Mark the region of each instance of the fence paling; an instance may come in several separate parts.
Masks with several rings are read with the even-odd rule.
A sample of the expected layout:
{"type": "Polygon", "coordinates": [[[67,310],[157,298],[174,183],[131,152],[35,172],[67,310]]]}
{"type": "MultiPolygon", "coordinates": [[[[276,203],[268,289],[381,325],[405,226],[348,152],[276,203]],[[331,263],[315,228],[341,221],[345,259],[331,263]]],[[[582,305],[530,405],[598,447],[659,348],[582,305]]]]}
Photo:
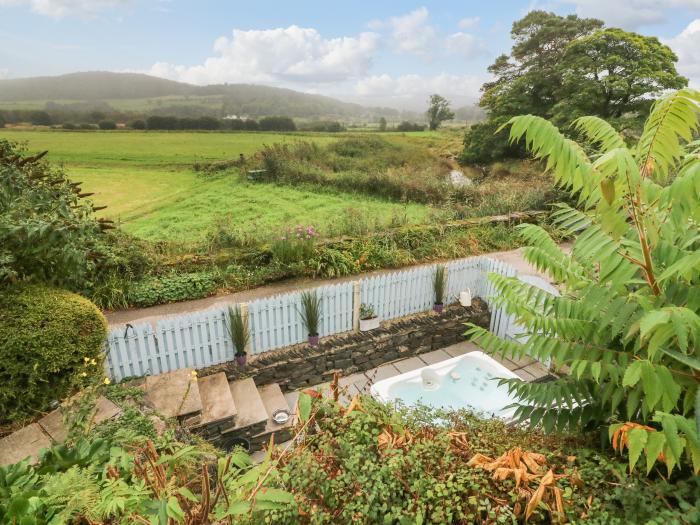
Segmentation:
{"type": "MultiPolygon", "coordinates": [[[[149,323],[110,331],[107,341],[106,373],[117,381],[130,376],[162,373],[184,367],[204,367],[229,361],[234,358],[234,349],[226,329],[227,312],[221,308],[160,320],[154,329],[149,323]]],[[[353,330],[353,312],[359,307],[354,300],[371,305],[380,319],[386,320],[430,310],[433,304],[432,279],[438,265],[430,265],[371,277],[359,280],[359,299],[354,292],[354,283],[348,282],[323,286],[315,289],[321,298],[322,315],[319,330],[321,337],[353,330]]],[[[250,334],[250,352],[257,354],[305,341],[307,336],[300,312],[300,292],[293,292],[252,301],[247,305],[250,334]]],[[[517,274],[511,265],[484,257],[473,257],[447,263],[447,303],[456,300],[460,292],[468,288],[474,297],[484,297],[492,311],[490,330],[500,337],[508,337],[515,333],[513,318],[501,308],[493,308],[492,296],[495,288],[486,275],[491,272],[512,277],[517,274]]]]}

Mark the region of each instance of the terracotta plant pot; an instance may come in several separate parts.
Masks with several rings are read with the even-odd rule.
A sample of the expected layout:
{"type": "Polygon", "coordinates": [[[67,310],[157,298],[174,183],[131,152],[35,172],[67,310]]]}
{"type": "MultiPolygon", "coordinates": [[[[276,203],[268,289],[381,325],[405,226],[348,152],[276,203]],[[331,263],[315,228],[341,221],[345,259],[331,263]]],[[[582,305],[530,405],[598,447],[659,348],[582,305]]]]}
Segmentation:
{"type": "Polygon", "coordinates": [[[442,313],[444,308],[444,305],[441,303],[437,303],[433,305],[433,310],[438,313],[442,313]]]}
{"type": "Polygon", "coordinates": [[[245,355],[236,355],[235,357],[235,361],[238,366],[244,366],[246,363],[247,356],[245,355]]]}
{"type": "Polygon", "coordinates": [[[359,328],[361,332],[368,331],[378,328],[380,324],[380,321],[378,317],[374,317],[370,319],[360,319],[359,324],[359,328]]]}
{"type": "Polygon", "coordinates": [[[315,335],[309,335],[308,338],[308,342],[309,346],[314,347],[318,345],[319,343],[319,335],[317,334],[315,335]]]}

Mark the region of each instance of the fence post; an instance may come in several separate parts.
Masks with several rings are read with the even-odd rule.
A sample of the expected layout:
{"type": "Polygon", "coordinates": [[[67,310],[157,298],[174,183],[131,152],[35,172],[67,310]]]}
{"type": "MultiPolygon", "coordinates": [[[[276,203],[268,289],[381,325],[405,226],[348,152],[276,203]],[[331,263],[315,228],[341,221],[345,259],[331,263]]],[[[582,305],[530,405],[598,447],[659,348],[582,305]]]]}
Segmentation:
{"type": "Polygon", "coordinates": [[[361,299],[361,285],[360,281],[353,281],[353,316],[352,327],[353,331],[358,332],[359,330],[360,311],[361,299]]]}
{"type": "Polygon", "coordinates": [[[246,354],[251,354],[251,349],[252,343],[251,345],[252,338],[250,335],[250,325],[249,308],[248,303],[241,303],[240,306],[241,316],[243,320],[244,324],[248,329],[249,336],[246,345],[245,350],[246,354]]]}

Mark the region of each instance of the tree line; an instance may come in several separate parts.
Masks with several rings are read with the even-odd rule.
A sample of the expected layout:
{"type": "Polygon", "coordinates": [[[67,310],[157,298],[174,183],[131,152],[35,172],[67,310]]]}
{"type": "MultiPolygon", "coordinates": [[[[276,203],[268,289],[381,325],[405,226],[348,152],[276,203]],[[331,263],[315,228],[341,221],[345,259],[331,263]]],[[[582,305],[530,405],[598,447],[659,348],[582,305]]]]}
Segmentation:
{"type": "MultiPolygon", "coordinates": [[[[305,122],[297,124],[290,116],[270,116],[257,119],[245,118],[217,118],[209,116],[193,117],[184,117],[152,115],[143,119],[136,119],[127,123],[125,127],[137,130],[207,130],[214,131],[218,130],[263,131],[298,131],[339,132],[346,130],[344,125],[337,121],[317,121],[305,122]]],[[[4,127],[6,123],[28,123],[41,126],[60,126],[64,129],[73,130],[79,129],[84,130],[98,129],[105,130],[117,129],[117,121],[100,112],[92,112],[82,115],[82,119],[76,122],[75,119],[62,122],[49,112],[42,110],[12,110],[5,112],[0,112],[0,127],[4,127]]]]}

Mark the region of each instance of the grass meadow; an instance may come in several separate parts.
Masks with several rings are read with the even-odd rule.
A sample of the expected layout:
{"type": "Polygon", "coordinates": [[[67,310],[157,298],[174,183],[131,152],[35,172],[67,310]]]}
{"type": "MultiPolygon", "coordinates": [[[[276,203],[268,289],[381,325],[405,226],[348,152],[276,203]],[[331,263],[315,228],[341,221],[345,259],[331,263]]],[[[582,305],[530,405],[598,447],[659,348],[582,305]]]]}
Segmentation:
{"type": "MultiPolygon", "coordinates": [[[[252,235],[271,236],[298,224],[314,224],[321,232],[338,230],[339,223],[357,217],[370,224],[382,225],[398,218],[407,223],[421,223],[427,219],[431,208],[422,205],[391,202],[364,195],[325,190],[309,187],[295,187],[248,183],[233,175],[205,176],[192,170],[193,163],[236,158],[240,153],[250,157],[266,144],[303,140],[326,144],[347,134],[160,132],[119,131],[115,132],[84,132],[1,129],[0,137],[27,143],[29,151],[49,150],[48,159],[63,164],[72,178],[83,183],[83,191],[96,193],[92,198],[96,205],[108,205],[99,215],[114,219],[126,231],[149,240],[194,243],[203,241],[216,222],[224,219],[252,235]]],[[[400,134],[389,138],[401,142],[414,139],[417,143],[436,140],[435,135],[424,135],[413,139],[400,134]]]]}

